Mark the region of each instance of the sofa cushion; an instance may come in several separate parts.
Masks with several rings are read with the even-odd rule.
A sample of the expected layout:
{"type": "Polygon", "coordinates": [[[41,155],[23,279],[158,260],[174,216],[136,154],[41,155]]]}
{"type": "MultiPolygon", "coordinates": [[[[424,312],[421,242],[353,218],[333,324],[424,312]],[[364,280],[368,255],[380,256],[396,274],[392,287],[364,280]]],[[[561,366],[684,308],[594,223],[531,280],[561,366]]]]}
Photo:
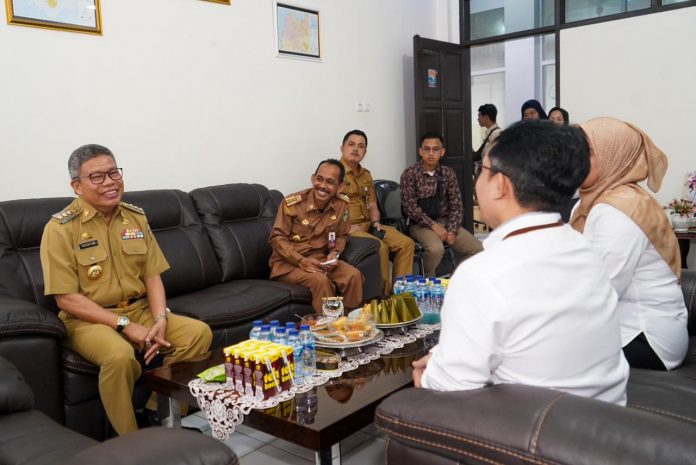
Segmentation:
{"type": "Polygon", "coordinates": [[[95,444],[95,441],[70,430],[53,421],[43,414],[34,410],[8,415],[0,416],[0,463],[9,464],[53,465],[72,456],[78,452],[95,444]]]}
{"type": "Polygon", "coordinates": [[[145,209],[149,224],[171,268],[162,274],[167,296],[174,296],[202,289],[220,281],[220,268],[204,227],[189,196],[184,192],[177,190],[150,190],[146,191],[126,192],[123,200],[145,209]]]}
{"type": "Polygon", "coordinates": [[[34,402],[33,394],[30,387],[26,384],[22,376],[13,364],[3,357],[0,357],[0,379],[3,381],[0,384],[0,415],[5,415],[21,411],[29,410],[33,408],[34,402]]]}
{"type": "Polygon", "coordinates": [[[0,294],[36,303],[43,307],[57,311],[54,299],[50,297],[45,297],[42,271],[39,254],[39,246],[45,225],[50,219],[52,214],[59,212],[69,204],[73,199],[68,197],[15,200],[0,202],[0,294]]]}
{"type": "Polygon", "coordinates": [[[235,279],[267,279],[270,274],[268,263],[272,251],[268,241],[277,211],[278,193],[272,193],[263,185],[239,183],[201,188],[192,191],[190,195],[201,218],[206,227],[222,270],[222,281],[226,282],[235,279]]]}
{"type": "Polygon", "coordinates": [[[272,310],[282,306],[290,301],[290,293],[284,285],[277,286],[275,282],[263,280],[236,280],[220,284],[198,291],[168,299],[168,304],[173,312],[198,319],[206,323],[212,328],[216,328],[234,325],[264,316],[272,310]]]}

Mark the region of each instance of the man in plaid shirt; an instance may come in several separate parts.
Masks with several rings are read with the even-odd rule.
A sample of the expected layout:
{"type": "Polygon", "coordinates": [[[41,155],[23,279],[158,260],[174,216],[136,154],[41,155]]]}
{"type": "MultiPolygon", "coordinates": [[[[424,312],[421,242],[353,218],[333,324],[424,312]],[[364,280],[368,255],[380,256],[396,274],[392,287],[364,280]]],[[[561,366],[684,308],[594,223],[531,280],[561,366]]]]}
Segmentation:
{"type": "Polygon", "coordinates": [[[422,245],[425,252],[423,256],[426,276],[434,276],[436,268],[444,255],[444,244],[448,244],[456,251],[462,254],[467,258],[482,250],[481,242],[461,226],[463,215],[463,204],[454,169],[439,164],[440,159],[446,154],[442,137],[435,133],[427,133],[421,137],[419,152],[421,160],[407,168],[401,176],[401,197],[402,209],[409,220],[411,237],[422,245]]]}

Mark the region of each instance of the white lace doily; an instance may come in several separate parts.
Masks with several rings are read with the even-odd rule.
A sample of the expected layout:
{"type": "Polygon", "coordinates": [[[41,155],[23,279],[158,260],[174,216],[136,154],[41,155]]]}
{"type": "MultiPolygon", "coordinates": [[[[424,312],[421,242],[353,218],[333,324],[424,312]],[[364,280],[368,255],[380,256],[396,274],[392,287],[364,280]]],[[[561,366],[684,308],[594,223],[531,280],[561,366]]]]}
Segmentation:
{"type": "Polygon", "coordinates": [[[262,401],[252,397],[242,395],[235,391],[232,385],[224,383],[205,382],[197,377],[188,383],[191,394],[195,397],[200,408],[204,411],[212,429],[212,434],[216,439],[225,440],[235,431],[236,425],[241,424],[252,409],[268,409],[293,398],[296,393],[303,393],[326,383],[331,379],[341,377],[345,372],[354,370],[359,367],[401,348],[440,329],[440,324],[433,325],[419,324],[409,329],[405,334],[387,336],[368,347],[361,353],[347,357],[339,363],[338,369],[329,371],[320,371],[311,378],[306,380],[301,384],[296,384],[289,390],[262,401]]]}

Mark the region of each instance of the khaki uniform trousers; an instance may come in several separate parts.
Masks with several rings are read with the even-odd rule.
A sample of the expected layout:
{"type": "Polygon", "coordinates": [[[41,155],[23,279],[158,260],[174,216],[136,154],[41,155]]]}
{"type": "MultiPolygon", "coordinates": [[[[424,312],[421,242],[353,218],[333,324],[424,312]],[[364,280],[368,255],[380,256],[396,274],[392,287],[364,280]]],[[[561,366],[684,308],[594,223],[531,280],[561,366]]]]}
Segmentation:
{"type": "MultiPolygon", "coordinates": [[[[141,366],[135,357],[135,350],[139,349],[123,335],[108,326],[86,322],[61,311],[59,316],[66,326],[68,335],[63,344],[100,368],[98,385],[101,399],[107,415],[113,427],[120,436],[138,429],[132,403],[132,394],[134,385],[141,373],[141,366]]],[[[164,366],[208,352],[212,339],[212,333],[208,325],[200,321],[171,313],[168,317],[166,339],[173,346],[159,350],[165,355],[163,362],[164,366]]],[[[125,315],[132,321],[150,328],[153,324],[153,318],[148,308],[147,300],[142,299],[123,309],[117,308],[113,309],[114,315],[125,315]]]]}
{"type": "Polygon", "coordinates": [[[327,273],[319,272],[307,272],[299,268],[293,270],[277,278],[280,281],[300,284],[308,288],[312,295],[312,307],[317,314],[322,314],[322,298],[337,296],[336,289],[337,287],[343,297],[343,301],[345,309],[353,309],[362,304],[362,290],[364,278],[361,272],[356,268],[343,261],[339,260],[336,267],[327,273]]]}
{"type": "MultiPolygon", "coordinates": [[[[410,228],[410,235],[423,246],[424,276],[435,276],[436,269],[444,255],[444,244],[440,237],[428,227],[421,225],[412,225],[410,228]]],[[[460,227],[454,243],[451,247],[456,251],[464,255],[468,258],[483,250],[481,242],[465,229],[460,227]]]]}
{"type": "Polygon", "coordinates": [[[415,245],[412,239],[400,232],[394,227],[382,225],[382,229],[385,233],[384,240],[381,240],[365,231],[354,231],[350,236],[364,237],[380,241],[380,256],[382,289],[384,294],[387,295],[391,293],[392,280],[390,275],[389,260],[389,253],[394,251],[393,270],[392,274],[395,276],[405,276],[413,273],[413,261],[415,245]]]}

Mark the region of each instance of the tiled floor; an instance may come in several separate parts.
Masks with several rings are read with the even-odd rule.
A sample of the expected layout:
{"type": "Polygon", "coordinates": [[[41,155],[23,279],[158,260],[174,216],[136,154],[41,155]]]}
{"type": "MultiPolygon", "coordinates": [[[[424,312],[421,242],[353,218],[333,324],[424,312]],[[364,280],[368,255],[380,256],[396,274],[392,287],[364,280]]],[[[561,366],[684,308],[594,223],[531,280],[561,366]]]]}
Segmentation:
{"type": "MultiPolygon", "coordinates": [[[[240,465],[278,465],[282,464],[297,465],[307,465],[315,463],[315,455],[312,451],[242,425],[225,442],[236,454],[240,460],[240,465]]],[[[342,465],[367,465],[384,463],[384,456],[385,442],[374,425],[370,425],[341,442],[342,465]]],[[[203,413],[199,411],[183,419],[181,425],[200,429],[206,434],[210,435],[210,427],[203,413]]]]}

